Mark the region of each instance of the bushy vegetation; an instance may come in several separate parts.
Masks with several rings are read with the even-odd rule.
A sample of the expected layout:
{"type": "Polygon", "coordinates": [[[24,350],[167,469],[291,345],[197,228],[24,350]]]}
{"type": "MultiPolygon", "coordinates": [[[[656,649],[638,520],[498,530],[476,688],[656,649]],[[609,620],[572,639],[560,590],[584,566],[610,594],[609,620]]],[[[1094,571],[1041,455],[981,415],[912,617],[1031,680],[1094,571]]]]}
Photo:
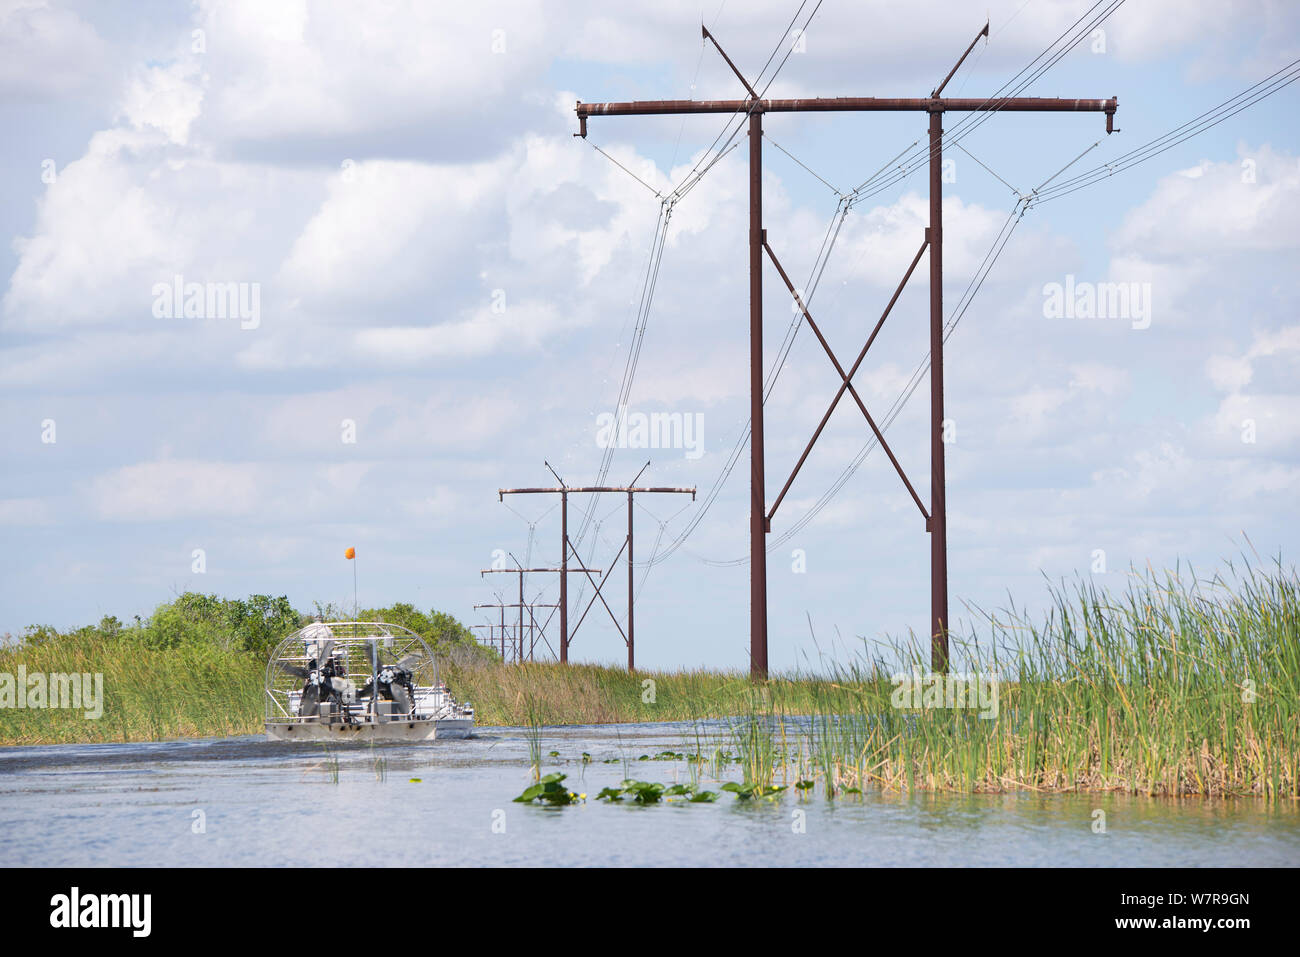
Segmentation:
{"type": "MultiPolygon", "coordinates": [[[[266,656],[279,640],[308,620],[282,596],[253,595],[246,599],[227,599],[195,592],[185,592],[172,601],[159,605],[147,620],[136,616],[133,623],[125,625],[115,616],[105,616],[99,623],[62,632],[48,625],[29,626],[18,641],[19,646],[33,647],[58,643],[64,639],[96,640],[112,644],[137,644],[154,651],[174,650],[183,646],[207,647],[223,651],[266,656]]],[[[12,636],[7,636],[6,645],[12,644],[12,636]]]]}
{"type": "MultiPolygon", "coordinates": [[[[478,642],[472,631],[450,614],[433,610],[425,613],[408,603],[397,603],[386,608],[366,609],[356,613],[361,621],[381,621],[410,629],[424,638],[441,661],[466,664],[483,663],[499,660],[499,655],[478,642]]],[[[325,620],[345,621],[353,619],[353,612],[333,605],[317,604],[317,615],[325,620]]]]}
{"type": "MultiPolygon", "coordinates": [[[[986,614],[976,631],[952,637],[953,671],[997,679],[997,708],[899,703],[902,674],[928,675],[929,642],[912,638],[848,663],[824,663],[821,675],[783,675],[754,684],[744,672],[636,672],[590,665],[503,664],[452,617],[400,604],[359,614],[413,628],[434,646],[454,694],[475,704],[479,724],[525,727],[535,770],[541,765],[540,728],[545,725],[680,721],[696,757],[729,755],[754,795],[785,785],[847,797],[872,789],[912,791],[1116,791],[1152,795],[1253,795],[1280,802],[1300,798],[1300,580],[1279,562],[1265,569],[1233,564],[1205,579],[1188,570],[1133,573],[1124,593],[1103,592],[1090,578],[1052,591],[1053,607],[1043,619],[1010,609],[986,614]]],[[[261,731],[265,655],[272,643],[305,620],[283,600],[256,595],[244,602],[187,594],[128,626],[113,618],[66,633],[38,627],[0,650],[0,670],[103,672],[105,679],[105,716],[90,722],[70,712],[0,709],[0,742],[134,740],[261,731]]]]}
{"type": "MultiPolygon", "coordinates": [[[[240,600],[189,591],[157,607],[148,618],[136,617],[127,625],[115,616],[105,616],[98,624],[62,631],[46,625],[28,627],[21,637],[6,635],[0,650],[0,673],[16,674],[20,665],[29,673],[103,674],[104,714],[99,720],[86,720],[80,711],[0,708],[0,744],[157,739],[261,732],[263,681],[268,656],[280,640],[315,617],[295,610],[285,596],[254,595],[240,600]]],[[[440,659],[463,666],[494,661],[496,654],[478,644],[470,631],[451,616],[434,610],[422,612],[407,603],[361,612],[362,620],[388,622],[410,628],[426,639],[440,659]]],[[[352,614],[334,616],[352,620],[352,614]]]]}

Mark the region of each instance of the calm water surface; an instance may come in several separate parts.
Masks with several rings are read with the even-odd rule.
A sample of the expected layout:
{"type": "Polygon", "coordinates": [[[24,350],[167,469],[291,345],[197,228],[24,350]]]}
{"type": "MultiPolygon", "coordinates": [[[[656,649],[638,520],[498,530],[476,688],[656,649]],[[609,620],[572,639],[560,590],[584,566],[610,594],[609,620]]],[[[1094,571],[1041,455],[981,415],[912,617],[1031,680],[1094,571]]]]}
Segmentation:
{"type": "Polygon", "coordinates": [[[272,744],[257,737],[161,743],[0,748],[0,865],[417,865],[967,865],[1163,866],[1300,865],[1300,812],[1291,805],[1269,810],[1259,801],[1158,800],[1079,795],[867,796],[829,801],[819,792],[805,801],[788,792],[780,800],[740,803],[725,792],[716,804],[611,805],[593,800],[597,791],[626,777],[669,783],[689,780],[685,761],[636,761],[642,754],[695,750],[693,725],[662,724],[545,728],[542,743],[546,768],[567,773],[571,789],[590,795],[587,804],[555,809],[514,804],[511,799],[530,783],[527,740],[522,729],[484,728],[472,739],[407,746],[333,748],[337,768],[321,746],[272,744]],[[1093,833],[1094,810],[1105,811],[1106,833],[1093,833]],[[194,832],[200,810],[206,830],[194,832]]]}

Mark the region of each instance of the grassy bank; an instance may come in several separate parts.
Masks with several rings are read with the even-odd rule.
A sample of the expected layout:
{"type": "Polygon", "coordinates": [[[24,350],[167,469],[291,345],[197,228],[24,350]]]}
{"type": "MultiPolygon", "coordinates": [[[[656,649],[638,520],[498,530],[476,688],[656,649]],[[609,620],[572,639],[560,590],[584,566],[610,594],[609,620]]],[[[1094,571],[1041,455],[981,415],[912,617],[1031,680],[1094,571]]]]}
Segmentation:
{"type": "Polygon", "coordinates": [[[833,670],[835,680],[816,686],[817,702],[809,709],[798,692],[789,707],[781,682],[752,698],[748,716],[731,731],[750,782],[769,783],[776,778],[819,783],[830,795],[873,787],[907,791],[1113,791],[1150,795],[1256,796],[1289,802],[1300,798],[1300,592],[1295,572],[1278,566],[1262,572],[1247,565],[1201,580],[1189,571],[1136,576],[1120,596],[1099,591],[1089,579],[1053,593],[1054,607],[1045,621],[1035,622],[1014,611],[984,615],[984,634],[954,644],[955,670],[999,679],[996,717],[976,707],[911,707],[897,699],[898,682],[886,680],[900,657],[922,674],[929,650],[914,643],[893,647],[888,655],[833,670]],[[807,714],[806,735],[791,737],[787,718],[807,714]]]}
{"type": "MultiPolygon", "coordinates": [[[[1013,609],[980,615],[978,628],[953,642],[953,672],[972,676],[971,688],[996,689],[996,701],[899,696],[901,673],[928,679],[928,642],[906,641],[878,649],[854,662],[824,665],[820,676],[787,676],[754,686],[744,674],[695,671],[635,673],[595,666],[505,665],[479,657],[445,654],[443,672],[459,698],[474,702],[480,725],[528,726],[649,721],[688,721],[681,748],[701,761],[730,756],[748,783],[799,782],[837,796],[875,788],[905,791],[1118,791],[1154,795],[1250,795],[1275,800],[1300,799],[1300,590],[1294,570],[1277,563],[1265,569],[1230,565],[1207,580],[1189,571],[1132,576],[1121,594],[1100,591],[1089,578],[1053,592],[1053,609],[1037,622],[1013,609]],[[703,718],[726,719],[705,728],[703,718]]],[[[99,671],[105,678],[105,715],[89,722],[76,713],[0,709],[0,742],[131,740],[260,732],[263,656],[205,642],[153,648],[141,641],[112,643],[76,633],[0,650],[0,671],[99,671]]]]}
{"type": "Polygon", "coordinates": [[[726,718],[721,728],[688,730],[681,745],[701,761],[732,755],[749,784],[800,783],[835,795],[875,788],[906,791],[1115,791],[1151,795],[1248,795],[1283,801],[1300,798],[1300,590],[1294,570],[1277,563],[1265,569],[1231,564],[1207,580],[1189,570],[1135,575],[1120,595],[1099,590],[1089,578],[1052,592],[1052,610],[1038,622],[1015,610],[981,614],[979,631],[952,642],[953,672],[970,678],[948,701],[928,674],[929,642],[898,642],[854,663],[826,665],[822,676],[778,678],[754,687],[743,676],[694,672],[634,675],[590,667],[532,666],[461,672],[454,677],[457,691],[471,698],[486,722],[519,725],[726,718]],[[916,696],[900,695],[902,674],[921,678],[916,696]],[[996,687],[996,703],[970,694],[996,687]]]}
{"type": "Polygon", "coordinates": [[[16,744],[167,740],[176,738],[249,734],[262,731],[262,702],[265,665],[249,654],[189,643],[164,651],[133,642],[108,643],[86,636],[66,635],[38,644],[0,650],[0,673],[16,674],[22,664],[28,674],[76,673],[103,674],[103,715],[96,720],[87,720],[84,710],[0,708],[0,744],[16,744]]]}
{"type": "Polygon", "coordinates": [[[446,678],[458,697],[474,704],[479,724],[514,726],[688,721],[748,714],[754,701],[778,699],[785,714],[807,714],[835,688],[831,681],[815,678],[776,678],[764,684],[765,692],[756,697],[748,673],[689,670],[671,672],[643,671],[629,673],[624,669],[578,664],[533,663],[507,666],[445,668],[446,678]]]}
{"type": "MultiPolygon", "coordinates": [[[[286,598],[255,595],[243,600],[186,592],[127,625],[109,615],[95,625],[64,631],[45,625],[29,627],[21,637],[7,636],[0,648],[0,745],[158,740],[262,733],[264,680],[268,655],[279,641],[317,615],[333,620],[353,618],[351,612],[319,604],[311,615],[295,610],[286,598]],[[15,707],[19,669],[29,675],[102,675],[102,716],[88,720],[85,708],[15,707]]],[[[448,660],[489,663],[498,659],[494,652],[481,648],[467,628],[444,612],[422,612],[407,603],[359,612],[363,620],[384,621],[409,627],[424,636],[436,653],[448,660]]]]}

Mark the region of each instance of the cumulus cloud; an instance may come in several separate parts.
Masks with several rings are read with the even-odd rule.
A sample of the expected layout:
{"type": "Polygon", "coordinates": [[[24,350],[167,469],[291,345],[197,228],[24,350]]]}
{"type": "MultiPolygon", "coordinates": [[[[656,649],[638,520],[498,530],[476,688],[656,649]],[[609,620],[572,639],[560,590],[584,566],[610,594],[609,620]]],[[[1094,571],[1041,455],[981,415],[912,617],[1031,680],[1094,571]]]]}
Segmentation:
{"type": "Polygon", "coordinates": [[[1300,164],[1297,157],[1266,147],[1247,151],[1243,145],[1238,161],[1214,162],[1208,160],[1162,179],[1152,196],[1128,213],[1111,240],[1116,250],[1140,253],[1146,261],[1186,263],[1191,259],[1234,253],[1258,253],[1296,248],[1300,241],[1293,224],[1300,215],[1300,164]]]}
{"type": "Polygon", "coordinates": [[[258,508],[266,482],[266,471],[255,465],[222,462],[178,461],[149,462],[126,466],[96,477],[90,494],[99,518],[120,522],[161,521],[200,515],[239,516],[248,514],[258,508]]]}
{"type": "MultiPolygon", "coordinates": [[[[747,184],[744,149],[735,151],[673,210],[648,326],[635,326],[660,202],[652,192],[590,147],[596,143],[661,194],[684,179],[721,123],[603,126],[592,144],[571,137],[573,87],[614,98],[737,92],[734,77],[709,53],[696,76],[699,5],[568,6],[387,4],[381,13],[303,1],[197,4],[193,24],[140,46],[103,92],[117,108],[51,184],[33,185],[35,217],[10,219],[14,261],[3,303],[0,389],[42,401],[7,406],[1,422],[16,465],[0,500],[0,522],[60,569],[82,540],[117,541],[128,526],[138,551],[119,575],[168,582],[166,558],[196,539],[234,553],[252,588],[326,588],[336,538],[369,534],[376,560],[393,560],[383,588],[423,588],[436,568],[439,604],[463,613],[481,594],[470,568],[528,533],[495,499],[499,485],[550,482],[543,460],[579,481],[596,472],[593,414],[610,410],[632,346],[640,350],[632,407],[705,414],[706,454],[697,463],[672,450],[619,450],[612,473],[631,475],[650,457],[657,480],[709,488],[748,417],[747,184]],[[180,275],[187,281],[260,282],[264,317],[257,329],[151,315],[151,289],[180,275]],[[59,446],[38,447],[33,424],[57,404],[59,446]],[[356,424],[356,443],[341,440],[344,419],[356,424]]],[[[1168,167],[1129,174],[1133,199],[1060,221],[1027,216],[948,347],[947,413],[958,425],[949,457],[955,591],[1002,590],[1005,569],[1076,568],[1096,539],[1156,560],[1244,527],[1294,532],[1276,517],[1296,477],[1294,222],[1299,212],[1296,158],[1288,142],[1239,149],[1218,133],[1168,167]],[[1070,274],[1152,283],[1158,312],[1150,329],[1042,319],[1042,284],[1070,274]],[[1257,443],[1239,437],[1246,418],[1257,423],[1257,443]]],[[[849,634],[914,622],[908,604],[924,604],[925,541],[914,506],[878,453],[799,539],[817,572],[795,585],[773,574],[773,620],[800,601],[823,601],[849,634]],[[833,565],[889,587],[831,587],[833,565]]],[[[980,23],[953,0],[879,27],[880,10],[828,4],[772,91],[925,93],[980,23]]],[[[844,364],[855,355],[922,239],[929,203],[915,179],[849,216],[811,309],[844,364]]],[[[736,600],[708,621],[723,635],[743,611],[743,574],[698,564],[743,553],[747,487],[744,460],[689,547],[654,572],[678,615],[698,615],[703,586],[736,600]]],[[[1197,34],[1213,26],[1231,47],[1225,70],[1261,54],[1244,17],[1219,25],[1215,4],[1190,3],[1164,32],[1158,15],[1129,4],[1108,28],[1108,48],[1154,88],[1171,83],[1187,63],[1155,58],[1204,49],[1197,34]]],[[[818,342],[801,328],[767,406],[769,493],[792,465],[839,383],[818,342]]],[[[924,263],[854,381],[873,414],[883,415],[928,348],[924,263]]],[[[764,174],[764,226],[797,286],[808,278],[832,203],[817,204],[774,152],[764,174]]],[[[1011,75],[1079,13],[1076,6],[1010,1],[993,7],[994,40],[955,85],[1011,75]]],[[[1001,228],[1007,211],[981,195],[963,170],[944,200],[949,311],[1001,228]]],[[[830,486],[870,435],[857,409],[844,400],[779,515],[786,528],[830,486]]],[[[745,70],[760,68],[792,8],[768,0],[722,19],[720,38],[745,70]]],[[[924,382],[888,437],[922,494],[928,461],[924,382]]],[[[771,269],[763,277],[769,363],[797,315],[771,269]]],[[[779,135],[797,153],[857,167],[864,157],[819,138],[811,120],[779,135]]],[[[55,8],[22,3],[26,23],[62,16],[66,30],[34,51],[97,43],[55,8]]],[[[1008,154],[1038,154],[1041,137],[1016,126],[1008,154]]],[[[1109,75],[1111,61],[1083,51],[1073,65],[1109,75]]],[[[666,640],[665,662],[696,653],[666,640]]],[[[50,83],[24,97],[73,95],[50,83]]]]}
{"type": "Polygon", "coordinates": [[[188,140],[190,126],[200,114],[203,96],[203,88],[197,63],[192,60],[188,62],[175,62],[165,66],[152,66],[138,69],[132,77],[125,91],[121,109],[123,115],[134,129],[156,129],[165,134],[170,142],[185,145],[188,140]]]}
{"type": "Polygon", "coordinates": [[[505,120],[531,105],[530,80],[545,67],[553,20],[538,2],[495,0],[469,5],[424,3],[406,0],[368,9],[302,0],[267,5],[253,0],[220,3],[206,0],[199,4],[198,26],[206,32],[206,69],[227,79],[212,89],[203,122],[209,134],[237,150],[288,159],[301,158],[304,146],[350,151],[381,143],[396,148],[416,130],[426,131],[414,138],[430,148],[435,159],[482,153],[484,141],[498,147],[508,139],[505,120]],[[501,124],[496,135],[481,139],[489,115],[501,124]]]}
{"type": "Polygon", "coordinates": [[[76,95],[94,94],[96,85],[108,80],[109,49],[93,26],[71,11],[44,0],[5,0],[0,6],[0,101],[15,102],[60,100],[76,95]]]}
{"type": "Polygon", "coordinates": [[[507,157],[489,163],[454,166],[406,162],[372,161],[349,165],[329,176],[328,193],[315,215],[301,228],[280,270],[287,294],[309,308],[332,304],[342,308],[382,308],[427,287],[430,272],[469,268],[475,244],[486,241],[494,224],[483,212],[491,197],[506,188],[511,174],[518,169],[518,161],[507,157]]]}
{"type": "Polygon", "coordinates": [[[1300,363],[1300,325],[1257,333],[1250,347],[1241,356],[1213,355],[1206,361],[1206,373],[1217,389],[1229,392],[1239,392],[1252,381],[1257,360],[1278,357],[1293,367],[1300,363]]]}

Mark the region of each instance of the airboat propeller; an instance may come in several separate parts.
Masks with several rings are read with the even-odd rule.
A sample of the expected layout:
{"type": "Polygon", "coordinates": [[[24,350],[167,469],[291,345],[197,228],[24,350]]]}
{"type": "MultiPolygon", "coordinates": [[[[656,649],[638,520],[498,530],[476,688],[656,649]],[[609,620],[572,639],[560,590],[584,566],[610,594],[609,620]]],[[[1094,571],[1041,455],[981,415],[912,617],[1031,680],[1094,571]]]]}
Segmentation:
{"type": "Polygon", "coordinates": [[[401,626],[369,622],[315,622],[286,637],[273,652],[267,671],[267,734],[275,740],[337,740],[346,733],[357,739],[425,740],[438,736],[466,736],[473,727],[473,708],[457,703],[439,676],[437,662],[427,643],[419,635],[401,626]]]}

